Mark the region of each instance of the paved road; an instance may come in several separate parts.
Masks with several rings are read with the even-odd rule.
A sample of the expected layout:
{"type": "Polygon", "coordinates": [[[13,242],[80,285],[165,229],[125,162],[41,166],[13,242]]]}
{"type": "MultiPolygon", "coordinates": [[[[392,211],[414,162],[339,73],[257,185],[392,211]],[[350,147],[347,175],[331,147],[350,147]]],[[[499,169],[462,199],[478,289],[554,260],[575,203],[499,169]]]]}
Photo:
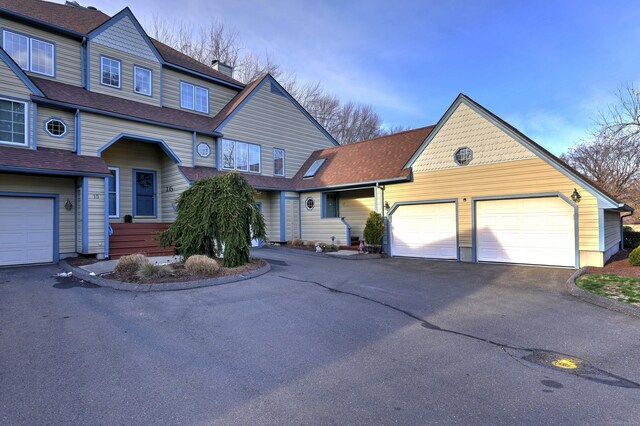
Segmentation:
{"type": "Polygon", "coordinates": [[[374,261],[347,261],[280,249],[263,249],[258,253],[274,265],[271,273],[253,280],[211,288],[148,294],[122,292],[83,285],[72,279],[50,277],[61,269],[51,266],[0,270],[0,424],[391,424],[640,424],[640,320],[580,302],[562,291],[570,270],[393,259],[374,261]],[[578,375],[544,364],[565,355],[579,360],[578,375]]]}

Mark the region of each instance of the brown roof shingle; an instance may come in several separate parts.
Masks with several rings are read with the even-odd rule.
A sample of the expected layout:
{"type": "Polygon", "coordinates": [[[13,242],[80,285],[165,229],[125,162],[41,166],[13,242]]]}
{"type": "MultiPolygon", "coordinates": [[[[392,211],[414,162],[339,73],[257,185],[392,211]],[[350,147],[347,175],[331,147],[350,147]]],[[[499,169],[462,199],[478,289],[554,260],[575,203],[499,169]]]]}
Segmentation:
{"type": "MultiPolygon", "coordinates": [[[[277,190],[281,191],[288,190],[294,191],[293,179],[291,179],[245,173],[239,173],[247,179],[250,185],[257,189],[266,190],[277,190]]],[[[200,180],[225,173],[227,173],[211,167],[198,166],[194,167],[179,166],[180,170],[187,179],[192,182],[200,180]]]]}
{"type": "Polygon", "coordinates": [[[430,126],[397,133],[347,145],[316,151],[306,161],[293,179],[297,190],[325,187],[354,185],[371,182],[381,182],[400,179],[409,179],[411,170],[403,168],[407,162],[433,130],[434,126],[430,126]],[[327,159],[313,178],[304,178],[303,176],[313,162],[319,159],[327,159]]]}
{"type": "Polygon", "coordinates": [[[90,156],[79,156],[70,151],[47,148],[39,148],[36,150],[23,148],[0,146],[0,170],[9,171],[28,168],[30,172],[38,172],[56,174],[55,172],[80,176],[88,174],[103,174],[108,175],[110,172],[106,164],[102,158],[90,156]]]}

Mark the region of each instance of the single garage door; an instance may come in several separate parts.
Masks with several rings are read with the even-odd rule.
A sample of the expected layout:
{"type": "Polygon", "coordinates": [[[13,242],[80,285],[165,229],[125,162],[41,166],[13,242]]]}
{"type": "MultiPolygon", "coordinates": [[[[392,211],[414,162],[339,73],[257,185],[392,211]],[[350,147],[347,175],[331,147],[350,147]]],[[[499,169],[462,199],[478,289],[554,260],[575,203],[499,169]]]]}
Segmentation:
{"type": "Polygon", "coordinates": [[[563,200],[557,197],[534,198],[484,201],[476,201],[476,229],[477,261],[484,261],[530,264],[556,266],[575,266],[575,240],[574,209],[563,200]]]}
{"type": "Polygon", "coordinates": [[[4,197],[0,196],[0,266],[35,263],[53,262],[54,228],[53,198],[4,197]]]}
{"type": "Polygon", "coordinates": [[[393,213],[391,221],[391,241],[392,245],[391,254],[395,256],[401,256],[443,259],[457,259],[457,241],[456,210],[455,203],[439,203],[435,204],[429,204],[407,205],[401,206],[393,213]]]}

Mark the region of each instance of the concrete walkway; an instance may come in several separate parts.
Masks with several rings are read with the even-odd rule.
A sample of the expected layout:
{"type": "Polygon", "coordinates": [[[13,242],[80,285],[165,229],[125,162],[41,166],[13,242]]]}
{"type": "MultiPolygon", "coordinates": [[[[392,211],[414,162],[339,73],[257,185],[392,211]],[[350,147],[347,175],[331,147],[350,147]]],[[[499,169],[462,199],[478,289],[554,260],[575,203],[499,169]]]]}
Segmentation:
{"type": "MultiPolygon", "coordinates": [[[[118,261],[119,260],[107,260],[103,261],[100,261],[92,264],[80,266],[80,268],[90,273],[93,273],[97,275],[107,274],[113,271],[118,261]]],[[[152,263],[161,264],[175,263],[182,260],[182,258],[178,256],[157,256],[155,257],[149,257],[149,259],[152,263]]]]}

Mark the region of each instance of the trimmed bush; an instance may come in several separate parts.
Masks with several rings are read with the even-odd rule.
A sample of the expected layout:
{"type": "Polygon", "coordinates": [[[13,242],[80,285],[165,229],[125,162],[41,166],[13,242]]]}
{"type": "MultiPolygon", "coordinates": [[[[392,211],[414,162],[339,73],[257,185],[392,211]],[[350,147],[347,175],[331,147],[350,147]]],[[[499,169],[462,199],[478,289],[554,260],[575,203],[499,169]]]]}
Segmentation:
{"type": "Polygon", "coordinates": [[[217,261],[209,257],[202,255],[195,255],[190,257],[189,257],[185,263],[185,269],[193,274],[200,275],[214,275],[221,269],[217,261]]]}
{"type": "Polygon", "coordinates": [[[364,239],[366,244],[375,246],[379,246],[384,235],[384,222],[382,218],[381,214],[371,211],[367,219],[364,231],[364,239]]]}
{"type": "Polygon", "coordinates": [[[640,247],[636,247],[629,255],[629,263],[633,266],[640,266],[640,247]]]}
{"type": "Polygon", "coordinates": [[[640,246],[640,233],[632,230],[627,230],[631,227],[625,227],[623,234],[624,247],[629,250],[632,250],[640,246]]]}
{"type": "Polygon", "coordinates": [[[300,239],[296,238],[291,241],[291,245],[295,247],[301,247],[304,245],[304,241],[300,239]]]}
{"type": "Polygon", "coordinates": [[[137,277],[143,280],[147,280],[169,276],[173,272],[172,267],[168,265],[156,264],[149,262],[142,264],[136,273],[137,277]]]}
{"type": "Polygon", "coordinates": [[[140,268],[145,264],[150,263],[149,259],[142,254],[138,253],[121,257],[118,261],[114,269],[114,272],[131,276],[137,273],[140,268]]]}
{"type": "Polygon", "coordinates": [[[307,247],[311,248],[315,248],[315,241],[311,240],[308,240],[306,243],[307,247]]]}

